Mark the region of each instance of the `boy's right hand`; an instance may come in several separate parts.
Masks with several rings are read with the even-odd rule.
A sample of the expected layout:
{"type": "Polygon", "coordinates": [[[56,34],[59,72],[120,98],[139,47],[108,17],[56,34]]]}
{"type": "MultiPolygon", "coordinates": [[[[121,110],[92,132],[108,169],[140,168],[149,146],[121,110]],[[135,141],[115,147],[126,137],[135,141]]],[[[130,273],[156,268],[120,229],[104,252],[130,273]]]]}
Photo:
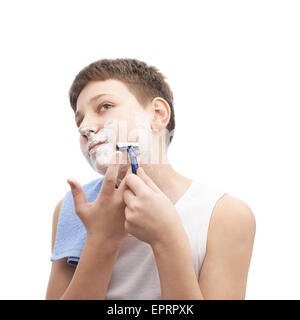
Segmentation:
{"type": "MultiPolygon", "coordinates": [[[[123,193],[125,190],[126,186],[124,177],[119,187],[115,188],[116,181],[122,156],[121,152],[117,151],[112,157],[104,178],[101,189],[98,196],[95,201],[91,203],[87,201],[85,194],[80,184],[72,179],[67,180],[70,186],[73,197],[75,212],[81,220],[85,227],[87,232],[87,236],[92,237],[95,239],[99,238],[108,240],[120,245],[128,234],[125,230],[124,226],[125,222],[125,204],[123,200],[123,193]]],[[[131,170],[130,165],[126,175],[131,172],[131,170]]]]}

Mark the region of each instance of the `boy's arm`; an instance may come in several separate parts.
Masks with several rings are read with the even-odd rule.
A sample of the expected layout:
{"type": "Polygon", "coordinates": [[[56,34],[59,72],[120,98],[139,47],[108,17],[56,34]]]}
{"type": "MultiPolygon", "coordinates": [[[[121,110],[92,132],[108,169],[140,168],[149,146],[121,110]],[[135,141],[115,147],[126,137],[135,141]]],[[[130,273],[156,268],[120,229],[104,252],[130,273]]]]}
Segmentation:
{"type": "Polygon", "coordinates": [[[199,279],[197,279],[194,269],[191,250],[187,236],[184,231],[181,235],[176,234],[166,244],[157,244],[153,249],[157,265],[160,278],[163,299],[181,299],[186,300],[197,299],[244,299],[248,272],[251,257],[255,231],[255,220],[251,210],[245,203],[240,200],[227,195],[218,201],[213,211],[210,223],[207,239],[207,247],[206,256],[203,263],[200,274],[199,279]]]}
{"type": "Polygon", "coordinates": [[[247,280],[252,253],[256,229],[256,222],[253,213],[246,203],[236,198],[227,195],[218,203],[211,218],[207,243],[207,253],[200,273],[199,282],[201,289],[205,299],[245,299],[247,280]]]}
{"type": "MultiPolygon", "coordinates": [[[[46,299],[83,299],[105,299],[107,288],[110,280],[113,268],[119,252],[120,246],[108,242],[100,236],[96,238],[87,237],[86,242],[76,269],[72,266],[67,264],[66,259],[61,259],[53,262],[46,296],[46,299]]],[[[53,219],[52,246],[52,251],[54,244],[59,212],[62,201],[56,207],[53,219]]]]}
{"type": "Polygon", "coordinates": [[[155,258],[160,280],[162,300],[202,300],[203,296],[199,287],[193,264],[192,253],[187,235],[182,227],[182,231],[177,233],[168,239],[168,243],[158,243],[152,246],[153,252],[155,258]]]}
{"type": "Polygon", "coordinates": [[[100,237],[92,238],[87,237],[80,259],[73,277],[67,289],[60,299],[100,300],[104,300],[113,269],[119,253],[120,245],[114,245],[107,240],[100,237]]]}

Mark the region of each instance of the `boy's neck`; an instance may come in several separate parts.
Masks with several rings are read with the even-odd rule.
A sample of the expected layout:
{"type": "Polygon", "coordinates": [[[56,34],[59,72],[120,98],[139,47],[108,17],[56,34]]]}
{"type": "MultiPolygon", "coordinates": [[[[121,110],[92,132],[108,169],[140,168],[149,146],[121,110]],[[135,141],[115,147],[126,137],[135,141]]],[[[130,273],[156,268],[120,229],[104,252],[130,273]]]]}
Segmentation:
{"type": "Polygon", "coordinates": [[[190,179],[180,174],[173,169],[170,163],[164,164],[145,164],[141,165],[146,173],[153,181],[157,186],[172,202],[174,205],[179,199],[183,194],[189,187],[193,181],[190,179]]]}

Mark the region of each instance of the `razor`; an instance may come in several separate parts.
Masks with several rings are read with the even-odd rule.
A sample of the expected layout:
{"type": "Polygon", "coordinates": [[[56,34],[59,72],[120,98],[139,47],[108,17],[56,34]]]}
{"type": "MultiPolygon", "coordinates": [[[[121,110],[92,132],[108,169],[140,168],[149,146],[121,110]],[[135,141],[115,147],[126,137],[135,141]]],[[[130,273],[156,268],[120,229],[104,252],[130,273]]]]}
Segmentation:
{"type": "Polygon", "coordinates": [[[139,149],[139,145],[138,143],[130,142],[120,142],[116,144],[116,147],[118,151],[127,151],[129,155],[130,161],[131,163],[132,173],[136,174],[138,167],[138,165],[136,153],[139,149]]]}

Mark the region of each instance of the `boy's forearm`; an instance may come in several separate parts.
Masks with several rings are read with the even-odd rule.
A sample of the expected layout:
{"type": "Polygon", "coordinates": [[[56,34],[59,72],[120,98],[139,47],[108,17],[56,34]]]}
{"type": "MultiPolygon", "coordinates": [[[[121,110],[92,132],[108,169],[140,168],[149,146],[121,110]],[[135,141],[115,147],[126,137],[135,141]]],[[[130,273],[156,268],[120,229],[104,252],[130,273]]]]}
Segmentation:
{"type": "Polygon", "coordinates": [[[178,233],[173,237],[168,239],[168,242],[164,243],[158,243],[152,247],[156,262],[160,279],[162,295],[162,300],[176,300],[180,299],[185,300],[202,300],[204,299],[200,289],[193,265],[192,254],[188,238],[184,230],[179,235],[178,233]]]}
{"type": "Polygon", "coordinates": [[[108,240],[99,238],[96,239],[87,237],[80,259],[73,277],[68,287],[63,295],[60,299],[71,299],[90,300],[94,299],[101,300],[105,299],[108,286],[114,266],[120,250],[121,244],[111,244],[108,240]]]}

